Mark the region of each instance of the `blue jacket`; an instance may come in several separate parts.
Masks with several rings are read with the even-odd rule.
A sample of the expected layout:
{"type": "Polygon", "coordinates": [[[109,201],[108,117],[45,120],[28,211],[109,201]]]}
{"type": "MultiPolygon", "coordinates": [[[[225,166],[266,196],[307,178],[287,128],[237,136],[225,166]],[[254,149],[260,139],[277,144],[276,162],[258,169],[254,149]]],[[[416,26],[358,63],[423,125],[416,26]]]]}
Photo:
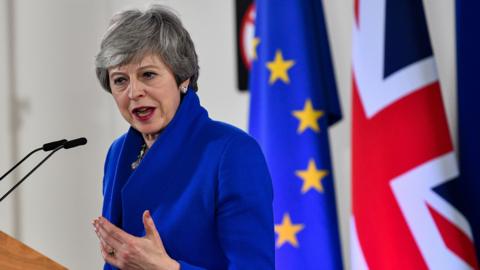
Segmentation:
{"type": "MultiPolygon", "coordinates": [[[[141,213],[148,209],[151,213],[169,256],[178,261],[182,270],[195,269],[240,269],[274,269],[274,238],[272,200],[272,183],[263,154],[255,140],[242,131],[229,125],[211,120],[206,110],[200,106],[198,97],[194,91],[189,90],[183,99],[173,119],[157,139],[135,171],[131,170],[131,163],[135,161],[143,143],[142,135],[133,128],[112,143],[105,164],[103,191],[104,197],[103,216],[130,234],[137,236],[145,236],[141,213]]],[[[105,269],[115,269],[106,263],[105,269]]]]}

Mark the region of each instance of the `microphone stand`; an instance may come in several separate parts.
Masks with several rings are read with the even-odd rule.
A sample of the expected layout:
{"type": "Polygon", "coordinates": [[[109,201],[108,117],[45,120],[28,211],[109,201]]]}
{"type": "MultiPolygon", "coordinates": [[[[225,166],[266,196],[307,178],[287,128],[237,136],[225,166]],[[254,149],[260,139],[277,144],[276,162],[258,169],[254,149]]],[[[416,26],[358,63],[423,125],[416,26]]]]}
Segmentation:
{"type": "Polygon", "coordinates": [[[0,181],[4,179],[5,177],[22,163],[28,158],[35,153],[41,150],[48,151],[54,150],[56,148],[61,145],[64,145],[68,141],[64,139],[61,140],[55,141],[48,143],[44,144],[43,146],[36,149],[35,149],[28,154],[21,160],[14,165],[13,167],[0,177],[0,181]]]}
{"type": "Polygon", "coordinates": [[[4,179],[7,175],[20,165],[24,161],[33,154],[43,149],[43,147],[38,147],[40,148],[35,149],[28,154],[21,160],[18,162],[9,170],[3,175],[0,177],[0,181],[4,179]]]}
{"type": "MultiPolygon", "coordinates": [[[[12,192],[24,181],[25,181],[27,177],[28,177],[40,166],[56,152],[64,147],[64,145],[61,145],[57,147],[50,153],[41,161],[18,182],[10,189],[0,198],[0,202],[4,199],[12,192]]],[[[17,166],[24,160],[29,156],[37,151],[44,149],[42,148],[38,148],[33,151],[18,163],[16,164],[14,168],[12,168],[9,172],[15,168],[17,166]]]]}

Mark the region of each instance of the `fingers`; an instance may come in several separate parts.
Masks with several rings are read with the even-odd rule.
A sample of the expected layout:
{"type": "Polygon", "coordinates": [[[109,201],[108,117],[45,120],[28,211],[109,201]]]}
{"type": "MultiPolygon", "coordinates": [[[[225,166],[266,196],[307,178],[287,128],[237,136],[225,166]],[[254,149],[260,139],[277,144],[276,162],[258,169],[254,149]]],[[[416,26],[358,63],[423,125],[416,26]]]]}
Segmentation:
{"type": "Polygon", "coordinates": [[[100,239],[100,243],[101,249],[105,250],[108,254],[113,255],[114,255],[115,251],[115,249],[107,244],[106,243],[101,237],[100,239]]]}
{"type": "Polygon", "coordinates": [[[153,220],[150,214],[149,210],[145,210],[143,214],[143,222],[145,230],[145,237],[149,239],[158,243],[161,242],[160,236],[153,220]]]}
{"type": "Polygon", "coordinates": [[[103,240],[105,245],[109,246],[117,250],[121,248],[125,244],[130,242],[133,237],[109,222],[108,220],[100,216],[96,221],[94,221],[97,234],[101,240],[103,240]]]}
{"type": "Polygon", "coordinates": [[[92,222],[93,227],[94,226],[96,234],[100,241],[100,249],[102,256],[105,261],[106,262],[112,265],[118,265],[118,259],[116,256],[117,251],[110,245],[105,241],[100,232],[101,229],[99,223],[99,218],[98,218],[93,221],[92,222]]]}
{"type": "Polygon", "coordinates": [[[97,223],[98,222],[96,218],[95,220],[92,221],[92,224],[94,228],[95,234],[96,232],[97,237],[100,241],[101,247],[104,248],[108,251],[113,250],[113,248],[107,245],[104,240],[101,236],[99,232],[99,229],[97,223]]]}
{"type": "Polygon", "coordinates": [[[101,246],[101,252],[102,256],[105,261],[106,262],[110,264],[115,266],[119,266],[119,259],[117,258],[115,250],[109,251],[103,248],[105,247],[101,246]]]}
{"type": "Polygon", "coordinates": [[[106,255],[103,257],[109,257],[107,256],[115,257],[116,253],[116,250],[112,248],[113,247],[106,245],[102,240],[100,243],[100,249],[102,253],[102,255],[106,255]]]}
{"type": "Polygon", "coordinates": [[[97,218],[93,223],[95,230],[100,241],[101,254],[106,262],[120,269],[142,269],[149,268],[147,266],[161,262],[162,264],[169,263],[173,261],[168,255],[164,247],[157,229],[148,209],[143,214],[142,219],[145,230],[145,237],[136,237],[127,233],[109,222],[109,221],[102,217],[97,218]],[[139,265],[143,267],[138,268],[139,265]]]}

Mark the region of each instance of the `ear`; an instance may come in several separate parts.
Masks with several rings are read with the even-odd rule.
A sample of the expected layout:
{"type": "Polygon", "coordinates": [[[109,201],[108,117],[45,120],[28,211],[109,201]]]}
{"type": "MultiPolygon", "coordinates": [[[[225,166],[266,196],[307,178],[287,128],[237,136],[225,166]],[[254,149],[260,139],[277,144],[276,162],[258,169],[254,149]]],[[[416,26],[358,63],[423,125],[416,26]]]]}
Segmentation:
{"type": "Polygon", "coordinates": [[[180,85],[179,87],[181,92],[184,93],[186,93],[188,89],[188,86],[190,82],[190,79],[186,79],[188,80],[183,81],[180,85]]]}

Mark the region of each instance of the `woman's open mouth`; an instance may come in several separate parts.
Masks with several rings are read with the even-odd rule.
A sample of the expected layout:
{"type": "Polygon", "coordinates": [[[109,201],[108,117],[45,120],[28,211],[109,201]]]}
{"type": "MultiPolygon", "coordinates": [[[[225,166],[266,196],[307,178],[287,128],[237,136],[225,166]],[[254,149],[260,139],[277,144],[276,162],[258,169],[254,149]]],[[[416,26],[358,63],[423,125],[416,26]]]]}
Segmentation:
{"type": "Polygon", "coordinates": [[[132,110],[133,115],[139,120],[142,121],[146,121],[150,119],[153,115],[155,108],[153,107],[139,107],[132,110]]]}

